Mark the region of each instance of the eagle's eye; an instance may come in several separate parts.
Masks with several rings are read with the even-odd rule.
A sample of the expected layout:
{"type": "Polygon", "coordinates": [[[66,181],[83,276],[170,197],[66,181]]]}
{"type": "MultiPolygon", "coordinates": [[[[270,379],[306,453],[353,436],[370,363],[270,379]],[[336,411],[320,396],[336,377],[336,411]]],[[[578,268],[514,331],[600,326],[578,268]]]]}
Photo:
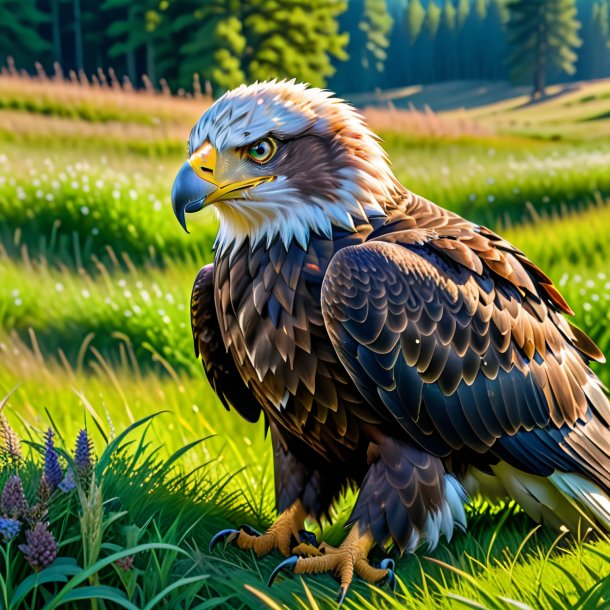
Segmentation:
{"type": "Polygon", "coordinates": [[[275,154],[277,150],[277,145],[273,139],[269,138],[265,138],[246,148],[246,155],[257,163],[265,163],[271,159],[275,154]]]}

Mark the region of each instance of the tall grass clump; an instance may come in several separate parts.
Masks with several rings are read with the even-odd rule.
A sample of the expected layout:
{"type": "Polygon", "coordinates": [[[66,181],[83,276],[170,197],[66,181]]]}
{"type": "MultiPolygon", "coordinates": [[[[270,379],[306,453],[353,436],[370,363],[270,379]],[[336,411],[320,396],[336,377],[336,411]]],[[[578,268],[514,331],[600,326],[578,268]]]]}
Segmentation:
{"type": "Polygon", "coordinates": [[[131,609],[174,608],[213,608],[221,606],[232,597],[248,597],[245,590],[225,594],[204,584],[211,576],[209,568],[198,550],[215,528],[222,527],[230,516],[239,519],[242,512],[235,498],[222,493],[222,481],[211,481],[203,471],[186,472],[177,466],[182,456],[205,439],[192,442],[162,460],[150,446],[146,437],[152,415],[136,422],[119,435],[110,438],[101,430],[107,444],[97,456],[87,427],[78,432],[73,452],[56,444],[57,434],[50,428],[41,443],[14,444],[15,434],[5,421],[2,437],[0,485],[2,489],[0,527],[0,606],[7,609],[28,608],[79,608],[85,600],[91,608],[118,607],[131,609]],[[11,431],[12,445],[7,444],[7,429],[11,431]],[[138,429],[141,437],[134,442],[133,435],[138,429]]]}

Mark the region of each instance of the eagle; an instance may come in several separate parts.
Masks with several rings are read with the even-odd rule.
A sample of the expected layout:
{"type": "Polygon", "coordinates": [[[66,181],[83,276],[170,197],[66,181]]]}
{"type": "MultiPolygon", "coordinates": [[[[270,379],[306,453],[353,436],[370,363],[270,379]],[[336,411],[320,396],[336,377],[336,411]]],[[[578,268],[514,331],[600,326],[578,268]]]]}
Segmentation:
{"type": "Polygon", "coordinates": [[[213,205],[219,221],[214,260],[199,271],[192,291],[191,312],[195,350],[220,401],[252,423],[263,418],[272,440],[277,521],[263,534],[248,526],[222,531],[211,542],[228,541],[261,555],[275,549],[286,556],[271,575],[270,583],[282,569],[298,574],[331,573],[339,580],[342,600],[355,574],[375,584],[396,579],[391,558],[373,566],[367,557],[375,545],[411,552],[424,542],[431,549],[466,526],[465,504],[472,492],[512,498],[536,521],[576,531],[585,522],[610,529],[610,404],[602,384],[588,364],[605,359],[592,340],[564,316],[574,314],[549,277],[518,249],[488,228],[469,221],[408,190],[395,177],[380,141],[353,107],[330,92],[291,81],[267,81],[239,87],[224,94],[201,117],[190,133],[188,155],[172,186],[174,215],[186,230],[186,215],[213,205]],[[327,516],[335,498],[350,484],[358,490],[344,540],[338,548],[319,541],[305,529],[305,520],[327,516]]]}

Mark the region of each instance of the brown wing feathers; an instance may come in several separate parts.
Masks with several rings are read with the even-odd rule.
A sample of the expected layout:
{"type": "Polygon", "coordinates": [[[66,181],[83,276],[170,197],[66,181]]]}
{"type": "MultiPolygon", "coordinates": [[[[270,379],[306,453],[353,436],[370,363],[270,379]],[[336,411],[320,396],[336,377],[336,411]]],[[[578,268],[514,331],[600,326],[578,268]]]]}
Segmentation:
{"type": "Polygon", "coordinates": [[[214,267],[211,263],[201,269],[194,284],[191,299],[191,320],[194,342],[195,354],[201,357],[207,379],[227,409],[232,406],[248,421],[255,422],[260,418],[261,406],[252,396],[247,387],[242,381],[232,356],[227,353],[221,334],[214,303],[214,286],[213,281],[214,267]]]}
{"type": "Polygon", "coordinates": [[[478,227],[417,197],[408,209],[411,218],[390,217],[384,228],[378,228],[367,243],[338,253],[327,274],[323,292],[323,308],[332,341],[361,390],[373,401],[382,401],[403,426],[425,446],[441,451],[432,431],[442,437],[446,451],[466,445],[479,451],[501,436],[546,425],[564,426],[587,420],[589,408],[608,414],[608,402],[586,363],[589,358],[601,356],[591,341],[559,315],[570,310],[549,281],[524,255],[487,229],[478,227]],[[368,387],[372,385],[378,388],[377,397],[368,387]]]}

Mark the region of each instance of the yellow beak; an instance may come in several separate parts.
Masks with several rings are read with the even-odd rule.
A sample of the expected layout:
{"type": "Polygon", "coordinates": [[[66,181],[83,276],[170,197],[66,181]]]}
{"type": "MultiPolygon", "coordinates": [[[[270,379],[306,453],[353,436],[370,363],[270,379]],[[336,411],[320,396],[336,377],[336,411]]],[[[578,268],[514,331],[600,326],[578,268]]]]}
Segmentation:
{"type": "Polygon", "coordinates": [[[180,170],[174,182],[172,193],[172,203],[175,215],[180,223],[187,232],[185,215],[199,210],[221,200],[234,199],[248,189],[273,180],[276,176],[260,176],[238,181],[220,183],[217,178],[217,152],[211,143],[207,142],[194,152],[180,170]]]}

